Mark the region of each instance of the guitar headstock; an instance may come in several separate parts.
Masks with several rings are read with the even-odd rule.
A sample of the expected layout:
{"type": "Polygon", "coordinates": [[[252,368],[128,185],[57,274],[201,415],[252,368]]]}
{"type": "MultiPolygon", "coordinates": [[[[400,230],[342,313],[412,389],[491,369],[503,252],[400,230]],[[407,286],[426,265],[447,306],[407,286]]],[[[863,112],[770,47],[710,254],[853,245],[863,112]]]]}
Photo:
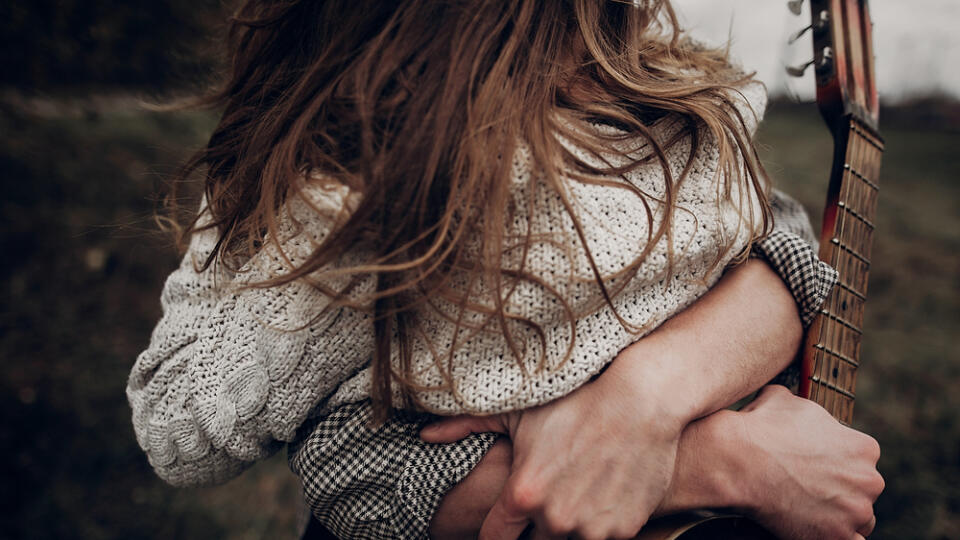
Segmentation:
{"type": "MultiPolygon", "coordinates": [[[[872,41],[872,22],[870,18],[867,0],[810,0],[811,26],[813,33],[814,57],[812,64],[815,69],[818,105],[828,125],[835,129],[846,115],[852,115],[877,132],[879,116],[879,102],[876,85],[872,41]]],[[[799,8],[799,1],[792,0],[791,9],[799,8]]]]}

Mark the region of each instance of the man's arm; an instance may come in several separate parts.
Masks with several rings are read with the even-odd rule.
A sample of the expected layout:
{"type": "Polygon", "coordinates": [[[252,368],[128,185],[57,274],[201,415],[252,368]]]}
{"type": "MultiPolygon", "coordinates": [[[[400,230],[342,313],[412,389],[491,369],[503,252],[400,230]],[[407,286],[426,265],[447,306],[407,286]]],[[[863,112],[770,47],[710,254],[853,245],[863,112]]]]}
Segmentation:
{"type": "Polygon", "coordinates": [[[738,411],[721,411],[691,424],[683,433],[671,487],[656,514],[660,515],[700,508],[729,508],[753,517],[773,532],[778,539],[859,539],[871,533],[875,522],[872,505],[884,488],[884,481],[875,467],[881,452],[874,438],[841,425],[816,403],[793,395],[782,386],[767,386],[751,404],[738,411]]]}
{"type": "MultiPolygon", "coordinates": [[[[883,480],[875,468],[880,449],[873,438],[841,425],[814,403],[792,395],[782,387],[771,386],[764,389],[756,400],[739,412],[721,411],[693,423],[684,430],[679,443],[675,473],[665,497],[654,515],[662,515],[700,508],[724,508],[750,515],[765,525],[780,538],[859,538],[869,535],[875,523],[871,506],[883,488],[883,480]]],[[[511,470],[512,447],[508,439],[500,439],[467,478],[448,493],[437,510],[430,527],[431,537],[437,540],[476,537],[485,517],[503,489],[511,470]]]]}
{"type": "MultiPolygon", "coordinates": [[[[457,484],[468,480],[467,476],[497,440],[494,433],[477,434],[454,444],[442,445],[425,444],[416,434],[427,419],[423,417],[396,419],[377,430],[366,429],[370,403],[363,403],[356,409],[344,410],[321,420],[315,429],[305,425],[302,449],[291,453],[291,465],[301,478],[312,511],[324,524],[346,536],[365,534],[359,531],[375,530],[374,536],[426,537],[428,525],[443,497],[457,484]],[[378,491],[374,493],[370,486],[378,486],[378,491]]],[[[805,324],[811,320],[836,280],[836,272],[819,261],[809,243],[813,236],[807,218],[798,204],[775,192],[771,199],[776,217],[774,233],[754,246],[754,253],[769,263],[792,292],[797,310],[805,324]]],[[[791,367],[779,379],[789,380],[796,371],[791,367]]]]}
{"type": "Polygon", "coordinates": [[[802,328],[795,301],[779,276],[761,261],[752,260],[733,269],[699,301],[621,353],[600,377],[569,395],[544,406],[520,412],[488,417],[461,417],[440,422],[422,432],[423,439],[433,442],[454,441],[472,432],[498,431],[510,434],[515,450],[510,479],[488,516],[484,530],[493,537],[516,537],[529,520],[557,535],[572,532],[585,536],[629,535],[639,529],[664,498],[672,476],[680,435],[692,421],[711,413],[756,390],[792,361],[799,345],[802,328]]]}
{"type": "Polygon", "coordinates": [[[620,387],[621,392],[639,391],[655,395],[668,416],[679,419],[683,425],[727,406],[756,390],[784,369],[796,357],[803,331],[794,298],[778,275],[764,262],[753,259],[730,270],[716,286],[699,300],[646,337],[623,351],[604,374],[612,388],[620,387]]]}

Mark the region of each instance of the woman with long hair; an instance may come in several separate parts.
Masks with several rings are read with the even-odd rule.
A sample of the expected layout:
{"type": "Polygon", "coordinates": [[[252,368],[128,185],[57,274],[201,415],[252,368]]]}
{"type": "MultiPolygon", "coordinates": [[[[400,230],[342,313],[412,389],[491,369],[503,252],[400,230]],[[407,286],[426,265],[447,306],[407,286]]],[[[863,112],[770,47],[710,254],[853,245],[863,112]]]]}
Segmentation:
{"type": "MultiPolygon", "coordinates": [[[[496,481],[486,531],[515,537],[533,520],[540,531],[591,537],[630,536],[656,511],[694,505],[669,502],[685,488],[681,465],[702,446],[682,438],[731,416],[713,413],[755,390],[791,363],[801,332],[833,284],[834,275],[800,237],[793,203],[772,194],[751,140],[764,107],[764,89],[718,52],[685,39],[668,2],[589,0],[247,0],[236,13],[229,35],[230,68],[226,83],[207,101],[224,112],[209,142],[186,166],[182,179],[203,171],[201,210],[180,231],[188,252],[163,289],[164,316],[134,367],[128,388],[138,439],[159,475],[176,485],[221,482],[291,441],[291,466],[300,476],[314,514],[339,536],[416,537],[443,530],[444,511],[461,512],[455,496],[497,441],[488,431],[507,432],[512,442],[510,476],[496,481]],[[744,262],[752,250],[783,274],[789,291],[763,261],[744,262]],[[430,415],[457,416],[417,434],[430,415]],[[551,456],[559,438],[567,450],[551,456]]],[[[868,438],[839,426],[828,435],[845,440],[862,469],[872,469],[868,438]]],[[[800,413],[790,397],[770,393],[754,408],[766,413],[774,404],[813,427],[828,420],[800,413]]],[[[834,510],[838,530],[868,532],[869,517],[859,512],[834,510]]],[[[851,499],[872,504],[877,478],[865,473],[863,482],[844,484],[851,499]]],[[[770,416],[742,413],[735,422],[769,428],[770,416]]],[[[768,523],[789,513],[765,508],[768,523]]]]}

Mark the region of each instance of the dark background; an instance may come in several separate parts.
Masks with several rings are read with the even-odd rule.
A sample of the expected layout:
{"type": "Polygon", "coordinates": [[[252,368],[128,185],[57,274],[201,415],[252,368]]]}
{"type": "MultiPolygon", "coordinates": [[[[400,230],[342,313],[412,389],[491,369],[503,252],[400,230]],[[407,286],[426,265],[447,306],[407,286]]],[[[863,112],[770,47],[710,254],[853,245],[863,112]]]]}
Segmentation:
{"type": "MultiPolygon", "coordinates": [[[[215,0],[116,2],[93,0],[41,0],[0,3],[0,182],[0,442],[0,538],[291,538],[298,490],[281,454],[218,488],[175,490],[155,478],[135,441],[124,393],[126,374],[159,316],[159,290],[178,259],[172,241],[153,223],[158,197],[178,163],[209,136],[217,114],[197,111],[155,112],[143,104],[187,95],[216,77],[215,53],[227,9],[215,0]]],[[[887,143],[862,368],[858,385],[857,427],[877,436],[884,450],[880,465],[888,486],[876,506],[879,523],[875,538],[960,538],[960,367],[957,350],[960,321],[960,182],[960,104],[934,96],[885,108],[882,123],[887,143]]],[[[762,154],[781,187],[799,197],[819,220],[832,145],[812,104],[773,103],[761,132],[762,154]]]]}

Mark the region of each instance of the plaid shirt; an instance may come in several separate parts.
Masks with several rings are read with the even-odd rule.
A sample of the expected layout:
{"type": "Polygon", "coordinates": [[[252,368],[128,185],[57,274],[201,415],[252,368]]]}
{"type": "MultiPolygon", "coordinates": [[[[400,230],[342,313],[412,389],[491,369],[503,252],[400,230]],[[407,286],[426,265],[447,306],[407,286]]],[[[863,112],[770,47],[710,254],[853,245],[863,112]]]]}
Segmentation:
{"type": "MultiPolygon", "coordinates": [[[[453,444],[426,444],[418,438],[420,428],[435,417],[402,411],[377,428],[370,428],[371,404],[368,400],[341,407],[328,416],[310,421],[301,428],[299,440],[289,447],[289,465],[301,481],[306,501],[314,517],[339,538],[375,539],[392,538],[414,539],[427,538],[429,523],[442,497],[455,485],[465,478],[496,440],[495,433],[475,434],[453,444]]],[[[836,271],[818,259],[815,249],[816,241],[806,213],[798,202],[775,191],[771,199],[775,220],[773,233],[754,246],[753,256],[764,258],[785,282],[796,300],[804,328],[810,324],[837,280],[836,271]]],[[[793,387],[798,377],[798,366],[792,366],[773,381],[793,387]]]]}

